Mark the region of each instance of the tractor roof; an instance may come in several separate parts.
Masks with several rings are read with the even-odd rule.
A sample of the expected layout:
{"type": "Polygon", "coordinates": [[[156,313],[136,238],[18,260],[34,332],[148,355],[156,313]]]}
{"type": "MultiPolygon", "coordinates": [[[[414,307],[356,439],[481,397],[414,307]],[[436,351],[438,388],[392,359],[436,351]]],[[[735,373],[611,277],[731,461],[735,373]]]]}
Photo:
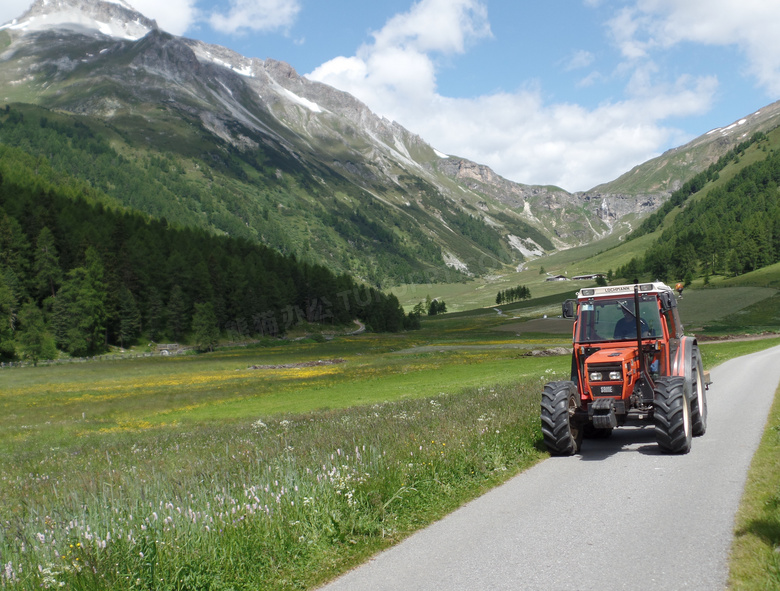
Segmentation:
{"type": "MultiPolygon", "coordinates": [[[[602,287],[586,288],[580,290],[577,294],[578,299],[588,299],[594,297],[629,295],[633,294],[635,286],[633,283],[628,285],[619,285],[602,287]]],[[[664,292],[671,292],[672,288],[661,282],[647,283],[639,284],[639,294],[652,294],[664,292]]]]}

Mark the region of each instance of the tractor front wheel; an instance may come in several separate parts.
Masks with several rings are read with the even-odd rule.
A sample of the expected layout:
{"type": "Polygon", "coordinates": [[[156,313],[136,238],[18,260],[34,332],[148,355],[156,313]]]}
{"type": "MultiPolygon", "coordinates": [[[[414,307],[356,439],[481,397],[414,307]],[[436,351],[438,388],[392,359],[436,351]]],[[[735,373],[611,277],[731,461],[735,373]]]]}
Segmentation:
{"type": "Polygon", "coordinates": [[[688,453],[691,447],[692,435],[691,404],[685,394],[685,379],[681,377],[660,377],[655,381],[654,398],[654,418],[656,439],[659,446],[664,453],[683,454],[688,453]]]}
{"type": "Polygon", "coordinates": [[[704,372],[699,350],[695,347],[693,352],[692,361],[692,375],[693,373],[692,387],[694,396],[691,401],[691,406],[692,428],[693,436],[701,436],[706,432],[707,424],[707,412],[706,385],[704,382],[704,372]]]}
{"type": "Polygon", "coordinates": [[[572,455],[578,452],[581,446],[584,430],[575,420],[575,414],[580,405],[578,392],[575,383],[570,381],[550,382],[545,387],[542,395],[541,408],[541,424],[544,443],[552,455],[572,455]]]}

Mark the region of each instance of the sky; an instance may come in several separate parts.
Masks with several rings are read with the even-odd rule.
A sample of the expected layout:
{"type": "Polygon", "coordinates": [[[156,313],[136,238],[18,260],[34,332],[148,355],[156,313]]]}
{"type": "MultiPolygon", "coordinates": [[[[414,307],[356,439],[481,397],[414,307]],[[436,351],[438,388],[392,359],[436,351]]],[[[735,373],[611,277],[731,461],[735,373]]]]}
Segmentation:
{"type": "MultiPolygon", "coordinates": [[[[724,127],[780,99],[780,1],[768,0],[292,0],[124,0],[168,32],[226,46],[246,56],[288,62],[300,74],[353,94],[376,113],[398,122],[440,151],[484,164],[510,180],[526,184],[555,185],[572,192],[589,190],[668,150],[718,127],[724,127]]],[[[1,0],[0,24],[19,16],[31,5],[30,0],[1,0]]]]}

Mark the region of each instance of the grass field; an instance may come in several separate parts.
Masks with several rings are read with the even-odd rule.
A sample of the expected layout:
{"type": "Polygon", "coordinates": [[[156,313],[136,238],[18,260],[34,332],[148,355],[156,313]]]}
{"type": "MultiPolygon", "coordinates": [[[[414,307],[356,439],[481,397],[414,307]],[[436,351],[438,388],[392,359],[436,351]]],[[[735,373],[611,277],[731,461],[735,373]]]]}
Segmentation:
{"type": "Polygon", "coordinates": [[[735,520],[735,537],[731,547],[732,560],[729,577],[729,590],[752,590],[780,589],[780,389],[778,389],[760,446],[752,461],[741,505],[735,520]]]}
{"type": "MultiPolygon", "coordinates": [[[[570,344],[570,325],[560,319],[539,317],[560,307],[561,294],[551,293],[537,299],[501,307],[501,315],[490,307],[424,319],[422,330],[396,335],[339,336],[330,341],[272,341],[200,355],[121,360],[2,370],[3,391],[0,395],[0,498],[4,499],[0,528],[0,586],[11,589],[292,589],[311,588],[392,544],[545,457],[538,421],[539,392],[545,382],[568,375],[569,356],[530,356],[528,351],[570,344]]],[[[739,284],[727,289],[686,290],[680,312],[709,310],[700,323],[723,322],[747,309],[769,309],[775,289],[739,284]]],[[[706,366],[780,342],[772,340],[702,344],[706,366]]]]}
{"type": "Polygon", "coordinates": [[[7,588],[140,589],[289,589],[310,587],[448,512],[546,455],[538,445],[536,406],[541,382],[566,372],[568,359],[530,357],[516,337],[492,330],[492,316],[482,325],[460,319],[437,319],[433,327],[405,335],[341,337],[325,343],[301,342],[227,350],[207,355],[102,362],[4,370],[0,425],[0,497],[5,500],[0,531],[1,583],[7,588]]]}

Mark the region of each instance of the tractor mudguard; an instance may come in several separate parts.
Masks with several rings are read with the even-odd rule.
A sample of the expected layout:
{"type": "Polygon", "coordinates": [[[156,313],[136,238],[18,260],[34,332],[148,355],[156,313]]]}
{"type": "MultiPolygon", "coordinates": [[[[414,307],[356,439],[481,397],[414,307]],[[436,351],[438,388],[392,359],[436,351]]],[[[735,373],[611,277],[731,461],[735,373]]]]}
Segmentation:
{"type": "Polygon", "coordinates": [[[672,360],[671,367],[671,376],[684,377],[684,394],[690,401],[694,395],[692,386],[693,382],[693,348],[698,345],[696,339],[691,337],[683,336],[672,360]]]}

